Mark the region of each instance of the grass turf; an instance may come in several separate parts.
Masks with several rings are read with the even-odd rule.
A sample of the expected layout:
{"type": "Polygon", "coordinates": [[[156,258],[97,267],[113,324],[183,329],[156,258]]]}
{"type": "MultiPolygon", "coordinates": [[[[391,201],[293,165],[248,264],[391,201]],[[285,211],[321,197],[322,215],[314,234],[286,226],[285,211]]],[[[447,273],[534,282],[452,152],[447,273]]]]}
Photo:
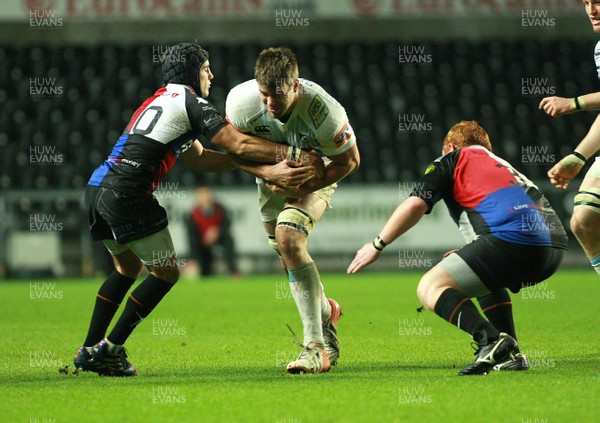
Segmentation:
{"type": "Polygon", "coordinates": [[[7,422],[204,422],[455,422],[478,421],[524,422],[600,421],[599,347],[598,335],[600,287],[596,274],[587,269],[579,271],[563,270],[543,284],[513,296],[517,328],[522,351],[528,354],[533,368],[528,372],[498,373],[474,377],[456,377],[457,371],[474,359],[468,336],[428,311],[418,315],[415,289],[420,273],[362,273],[358,275],[323,274],[327,294],[342,304],[344,315],[338,328],[342,350],[339,364],[326,375],[285,376],[284,365],[299,353],[285,325],[286,321],[301,335],[301,324],[285,281],[279,276],[246,277],[237,282],[224,278],[201,281],[183,280],[136,330],[126,345],[140,376],[135,378],[107,378],[88,373],[76,375],[58,373],[58,368],[68,365],[72,371],[72,357],[84,337],[99,280],[38,280],[0,283],[0,320],[2,326],[0,348],[0,421],[7,422]]]}

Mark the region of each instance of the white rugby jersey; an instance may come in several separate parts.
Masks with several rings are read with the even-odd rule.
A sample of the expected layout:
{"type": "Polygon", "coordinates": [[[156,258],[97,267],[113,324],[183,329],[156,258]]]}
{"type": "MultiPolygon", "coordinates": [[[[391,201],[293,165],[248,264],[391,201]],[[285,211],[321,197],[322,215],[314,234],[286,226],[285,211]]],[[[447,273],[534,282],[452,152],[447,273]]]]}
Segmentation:
{"type": "Polygon", "coordinates": [[[287,121],[283,123],[270,115],[266,107],[261,100],[257,81],[253,79],[240,84],[235,87],[229,92],[226,102],[226,114],[228,119],[239,131],[255,135],[277,143],[286,144],[306,150],[313,150],[317,153],[324,156],[334,156],[346,152],[356,143],[356,138],[349,122],[344,108],[319,85],[305,79],[299,79],[300,84],[298,101],[287,121]]]}

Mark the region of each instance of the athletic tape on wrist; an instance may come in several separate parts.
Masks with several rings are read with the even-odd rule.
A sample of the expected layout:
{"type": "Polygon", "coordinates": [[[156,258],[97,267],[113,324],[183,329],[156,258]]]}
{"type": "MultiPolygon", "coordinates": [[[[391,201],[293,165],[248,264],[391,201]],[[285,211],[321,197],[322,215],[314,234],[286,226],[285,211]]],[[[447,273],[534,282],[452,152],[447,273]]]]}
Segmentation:
{"type": "Polygon", "coordinates": [[[373,241],[373,246],[377,251],[381,252],[385,248],[387,244],[382,240],[380,236],[377,236],[373,241]]]}
{"type": "Polygon", "coordinates": [[[577,152],[573,152],[562,159],[560,163],[564,168],[570,168],[576,165],[584,166],[586,161],[584,156],[577,152]]]}

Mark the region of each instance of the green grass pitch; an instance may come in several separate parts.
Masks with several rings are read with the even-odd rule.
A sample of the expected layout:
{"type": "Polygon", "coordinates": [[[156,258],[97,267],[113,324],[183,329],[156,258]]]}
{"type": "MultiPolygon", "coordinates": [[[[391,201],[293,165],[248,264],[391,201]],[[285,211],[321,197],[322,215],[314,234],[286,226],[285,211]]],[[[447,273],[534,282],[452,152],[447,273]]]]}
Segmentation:
{"type": "Polygon", "coordinates": [[[323,274],[327,295],[340,301],[344,314],[338,329],[342,349],[339,363],[328,374],[288,376],[284,374],[285,364],[299,353],[286,327],[287,322],[301,335],[301,325],[285,280],[279,275],[246,277],[236,282],[222,277],[207,281],[182,280],[149,317],[136,330],[127,344],[131,362],[138,368],[138,378],[104,378],[87,372],[77,375],[60,373],[58,369],[67,365],[73,370],[72,358],[84,337],[99,280],[39,280],[0,283],[0,422],[266,422],[279,423],[338,422],[600,422],[600,336],[600,279],[591,269],[575,271],[561,270],[547,282],[513,296],[519,342],[532,364],[530,372],[498,373],[474,377],[457,377],[458,370],[474,359],[468,336],[431,313],[418,313],[415,289],[420,273],[362,273],[357,275],[323,274]]]}

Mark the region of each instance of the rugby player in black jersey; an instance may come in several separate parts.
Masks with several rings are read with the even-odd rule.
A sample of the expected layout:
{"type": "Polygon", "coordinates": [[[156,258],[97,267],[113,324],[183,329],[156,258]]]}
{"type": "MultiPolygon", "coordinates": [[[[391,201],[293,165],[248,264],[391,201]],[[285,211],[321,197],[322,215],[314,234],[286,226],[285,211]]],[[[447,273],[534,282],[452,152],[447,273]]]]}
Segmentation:
{"type": "Polygon", "coordinates": [[[207,52],[196,44],[182,43],[170,48],[163,58],[162,68],[165,85],[137,109],[107,159],[93,172],[86,189],[86,201],[91,235],[96,240],[101,240],[114,258],[115,269],[99,288],[86,339],[74,358],[75,368],[110,376],[135,376],[138,372],[128,360],[124,345],[133,330],[152,311],[178,280],[180,272],[168,225],[166,212],[153,195],[153,191],[178,158],[187,165],[200,172],[225,171],[235,168],[235,159],[248,161],[274,164],[269,168],[271,182],[282,187],[295,188],[312,178],[322,176],[324,169],[321,159],[316,154],[303,152],[299,160],[303,165],[281,161],[277,162],[277,157],[286,157],[288,147],[238,132],[207,100],[213,76],[211,72],[207,52]],[[122,313],[109,334],[105,333],[125,296],[146,265],[149,275],[130,293],[122,313]],[[196,139],[202,136],[225,149],[229,154],[207,149],[196,139]]]}
{"type": "Polygon", "coordinates": [[[428,166],[417,187],[406,200],[400,204],[372,243],[365,244],[358,252],[348,268],[348,273],[355,273],[377,259],[386,245],[394,241],[418,222],[442,198],[468,244],[448,254],[422,277],[417,288],[417,295],[424,307],[471,335],[477,344],[477,360],[460,371],[459,375],[485,374],[493,368],[500,370],[526,370],[528,366],[517,345],[509,290],[516,294],[523,287],[532,286],[550,277],[558,269],[567,248],[567,237],[561,222],[547,200],[534,184],[505,161],[491,152],[492,146],[486,131],[474,121],[464,121],[455,125],[444,138],[442,149],[443,155],[428,166]],[[487,320],[479,312],[470,298],[477,298],[487,320]]]}

